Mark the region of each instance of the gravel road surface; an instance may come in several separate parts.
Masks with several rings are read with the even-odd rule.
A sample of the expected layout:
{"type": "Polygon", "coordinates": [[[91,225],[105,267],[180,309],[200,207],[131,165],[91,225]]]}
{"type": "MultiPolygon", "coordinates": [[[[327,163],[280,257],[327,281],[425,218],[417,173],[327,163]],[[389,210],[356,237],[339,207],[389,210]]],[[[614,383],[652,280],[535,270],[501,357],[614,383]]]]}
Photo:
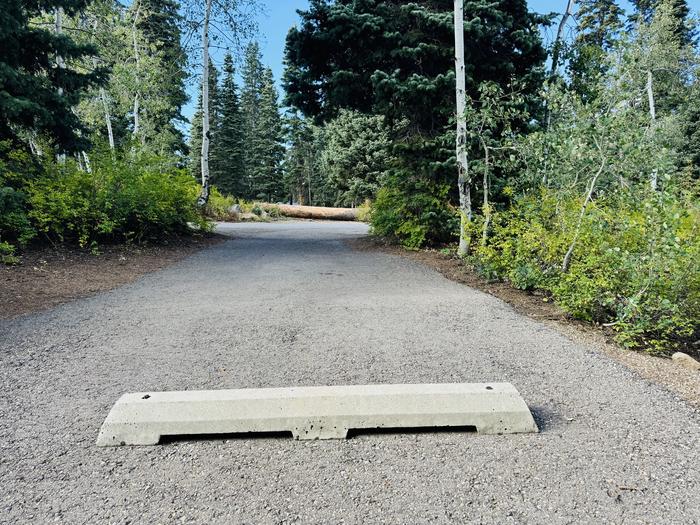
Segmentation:
{"type": "Polygon", "coordinates": [[[700,523],[700,414],[674,396],[607,358],[514,311],[498,299],[449,281],[430,269],[403,258],[380,253],[352,251],[343,241],[366,233],[366,226],[353,223],[288,222],[219,226],[232,239],[122,288],[0,324],[0,523],[408,523],[700,523]],[[115,400],[124,392],[133,391],[413,382],[478,382],[512,381],[529,404],[541,429],[541,434],[494,436],[463,433],[367,434],[343,441],[298,442],[278,437],[176,441],[154,447],[97,448],[94,444],[101,423],[115,400]]]}

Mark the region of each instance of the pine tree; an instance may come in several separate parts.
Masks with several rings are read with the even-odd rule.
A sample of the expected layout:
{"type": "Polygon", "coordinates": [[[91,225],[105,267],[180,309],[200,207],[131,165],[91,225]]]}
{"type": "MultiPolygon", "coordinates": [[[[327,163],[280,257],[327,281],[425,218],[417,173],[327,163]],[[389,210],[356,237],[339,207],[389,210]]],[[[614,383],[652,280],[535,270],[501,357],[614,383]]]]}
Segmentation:
{"type": "Polygon", "coordinates": [[[316,204],[327,204],[316,199],[318,191],[323,183],[315,184],[317,178],[316,161],[320,148],[313,124],[298,113],[294,112],[287,115],[284,121],[284,127],[286,140],[289,146],[285,156],[283,168],[283,176],[285,199],[289,199],[290,204],[295,203],[311,205],[316,204]]]}
{"type": "MultiPolygon", "coordinates": [[[[387,206],[387,235],[395,235],[414,246],[427,242],[448,242],[453,240],[458,227],[453,210],[459,200],[455,180],[454,132],[449,124],[455,113],[454,28],[452,2],[429,0],[406,2],[390,1],[314,0],[307,11],[301,12],[301,24],[288,32],[285,53],[286,70],[283,80],[287,104],[322,123],[337,115],[341,108],[384,115],[388,126],[405,121],[407,131],[395,143],[393,154],[398,160],[386,177],[384,197],[380,204],[387,206]]],[[[532,117],[511,123],[515,131],[526,129],[533,119],[540,117],[541,107],[537,93],[543,82],[543,66],[546,56],[537,27],[545,19],[529,12],[525,0],[494,1],[474,0],[466,3],[464,11],[466,52],[465,61],[467,95],[478,97],[477,87],[488,80],[504,87],[514,82],[522,86],[523,104],[532,117]]]]}
{"type": "Polygon", "coordinates": [[[252,132],[252,141],[247,145],[252,151],[252,158],[256,161],[251,167],[251,193],[253,197],[270,202],[283,198],[284,192],[284,185],[282,176],[281,165],[284,154],[284,148],[282,144],[282,121],[279,111],[278,99],[271,68],[265,68],[262,77],[259,99],[259,108],[258,117],[252,132]]]}
{"type": "Polygon", "coordinates": [[[598,76],[603,73],[606,54],[612,47],[623,27],[623,20],[624,10],[613,0],[579,0],[577,19],[579,26],[579,30],[573,45],[573,56],[569,65],[570,75],[573,89],[585,98],[593,98],[595,95],[593,86],[596,84],[598,76]]]}
{"type": "Polygon", "coordinates": [[[186,148],[183,135],[176,125],[184,120],[181,111],[182,107],[189,99],[185,89],[187,57],[181,43],[179,4],[176,0],[139,0],[141,5],[141,15],[139,19],[138,26],[144,36],[146,41],[159,55],[159,71],[162,81],[161,90],[167,103],[164,107],[149,108],[149,118],[153,120],[155,130],[162,135],[166,130],[169,135],[171,152],[185,152],[186,148]]]}
{"type": "Polygon", "coordinates": [[[243,84],[241,98],[241,110],[243,125],[243,134],[245,147],[244,156],[243,185],[245,198],[253,198],[253,190],[252,186],[256,168],[262,161],[256,157],[257,151],[252,145],[256,139],[257,124],[259,120],[261,91],[262,87],[263,67],[261,61],[261,53],[257,42],[252,42],[246,47],[243,71],[243,84]]]}
{"type": "Polygon", "coordinates": [[[695,35],[688,22],[690,14],[690,9],[686,0],[630,0],[634,7],[634,11],[630,17],[630,21],[632,28],[636,27],[641,23],[651,23],[656,10],[662,2],[667,4],[676,20],[676,26],[675,33],[680,37],[681,41],[685,46],[694,43],[695,35]]]}
{"type": "Polygon", "coordinates": [[[84,0],[48,0],[40,2],[28,2],[21,0],[6,0],[3,4],[0,28],[0,119],[0,140],[18,141],[18,134],[21,130],[44,135],[62,151],[78,151],[87,147],[84,128],[72,108],[78,104],[86,89],[100,78],[99,72],[87,74],[70,67],[70,63],[80,60],[92,51],[92,46],[78,44],[68,35],[30,22],[45,12],[56,13],[59,17],[73,15],[85,8],[88,2],[84,0]]]}
{"type": "MultiPolygon", "coordinates": [[[[201,176],[201,168],[200,157],[202,141],[202,100],[200,94],[194,114],[192,118],[189,147],[190,151],[190,172],[195,179],[199,180],[201,176]]],[[[215,151],[219,119],[218,82],[218,70],[210,60],[209,67],[209,98],[211,151],[215,151]]]]}
{"type": "Polygon", "coordinates": [[[233,60],[230,53],[225,56],[223,71],[224,77],[219,95],[220,122],[218,127],[215,147],[212,152],[212,182],[224,193],[239,196],[243,196],[245,192],[244,182],[243,145],[243,123],[238,94],[238,89],[235,82],[233,60]]]}

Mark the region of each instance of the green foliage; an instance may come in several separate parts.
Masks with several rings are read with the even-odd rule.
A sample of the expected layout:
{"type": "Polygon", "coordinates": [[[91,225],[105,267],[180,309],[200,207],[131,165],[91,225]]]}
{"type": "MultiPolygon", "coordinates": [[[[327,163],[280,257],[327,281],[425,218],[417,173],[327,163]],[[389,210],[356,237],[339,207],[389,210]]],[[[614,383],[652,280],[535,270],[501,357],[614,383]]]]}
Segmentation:
{"type": "Polygon", "coordinates": [[[234,198],[230,196],[222,194],[216,186],[211,186],[210,195],[204,210],[204,214],[211,219],[221,221],[227,221],[236,220],[239,218],[230,210],[234,204],[234,198]]]}
{"type": "Polygon", "coordinates": [[[10,265],[19,263],[20,258],[15,255],[16,248],[9,243],[4,241],[0,241],[0,264],[5,264],[10,265]]]}
{"type": "Polygon", "coordinates": [[[562,272],[562,261],[570,243],[581,206],[581,198],[562,196],[558,191],[542,189],[540,193],[520,197],[508,211],[495,213],[489,244],[476,247],[473,260],[479,270],[490,278],[505,278],[518,288],[528,290],[540,289],[550,292],[559,305],[576,318],[614,326],[620,342],[632,348],[643,348],[658,352],[675,350],[696,340],[700,332],[700,211],[696,194],[677,197],[654,195],[641,199],[633,195],[622,195],[598,200],[589,209],[581,226],[574,258],[568,272],[562,272]]]}
{"type": "Polygon", "coordinates": [[[446,204],[449,187],[445,185],[430,184],[418,179],[411,181],[402,181],[391,176],[386,185],[379,190],[370,216],[372,234],[396,240],[408,248],[415,249],[424,245],[428,239],[434,242],[447,242],[454,241],[459,222],[457,211],[446,204]]]}
{"type": "Polygon", "coordinates": [[[285,151],[282,141],[282,125],[272,71],[270,68],[265,68],[262,74],[257,113],[252,129],[248,130],[246,137],[246,149],[248,153],[246,169],[246,173],[249,178],[248,198],[254,198],[270,202],[275,202],[284,196],[282,171],[281,166],[285,151]]]}
{"type": "Polygon", "coordinates": [[[38,167],[27,152],[20,149],[12,149],[10,142],[0,142],[0,243],[7,245],[5,249],[5,257],[11,257],[9,243],[25,246],[35,235],[35,231],[27,215],[25,186],[25,181],[36,174],[38,167]]]}
{"type": "MultiPolygon", "coordinates": [[[[575,76],[569,89],[549,85],[546,100],[551,117],[544,128],[512,142],[514,162],[520,164],[520,176],[501,192],[511,203],[509,209],[493,212],[488,237],[473,246],[472,264],[488,278],[503,278],[522,290],[544,290],[575,318],[613,326],[622,345],[654,352],[670,352],[694,343],[700,336],[700,202],[697,184],[692,178],[695,157],[693,116],[698,109],[689,79],[697,78],[697,59],[683,42],[670,3],[647,3],[648,12],[635,27],[634,33],[613,43],[605,40],[613,34],[616,22],[603,17],[611,2],[583,2],[584,11],[595,6],[601,19],[582,18],[588,25],[578,43],[595,41],[596,57],[584,57],[590,74],[575,76]]],[[[480,215],[471,226],[473,240],[486,219],[480,215]]]]}
{"type": "MultiPolygon", "coordinates": [[[[452,209],[458,200],[454,156],[455,144],[450,122],[454,114],[455,94],[453,6],[451,2],[418,1],[412,2],[373,1],[369,2],[344,1],[328,2],[312,1],[309,10],[301,13],[302,23],[288,33],[286,47],[286,70],[283,80],[289,105],[320,122],[328,122],[345,109],[382,116],[390,131],[392,162],[380,178],[386,189],[378,198],[372,221],[375,231],[392,236],[411,246],[452,240],[458,227],[452,209]]],[[[489,81],[503,87],[515,81],[521,86],[523,105],[533,117],[539,110],[535,95],[540,85],[545,54],[535,25],[542,19],[528,11],[526,1],[467,2],[465,8],[465,39],[469,44],[466,59],[467,93],[476,97],[479,84],[489,81]]],[[[512,129],[526,129],[529,119],[512,123],[512,129]]],[[[358,194],[366,189],[356,185],[358,194]]],[[[351,180],[353,174],[342,176],[351,180]]]]}
{"type": "Polygon", "coordinates": [[[291,112],[286,115],[284,122],[284,130],[287,142],[289,145],[283,162],[283,179],[286,195],[290,202],[311,205],[325,205],[329,200],[324,193],[325,187],[325,179],[320,167],[319,157],[323,148],[323,133],[321,128],[313,124],[310,119],[304,118],[297,113],[291,112]]]}
{"type": "Polygon", "coordinates": [[[332,196],[334,206],[355,206],[366,200],[374,197],[385,173],[391,165],[391,145],[389,131],[382,116],[364,115],[356,111],[341,110],[338,116],[327,123],[323,129],[323,147],[320,157],[320,169],[326,176],[326,193],[332,196]]]}
{"type": "Polygon", "coordinates": [[[220,106],[220,118],[218,124],[218,128],[215,132],[216,139],[212,152],[211,173],[212,183],[217,185],[220,190],[227,194],[242,196],[246,194],[246,184],[244,170],[244,150],[243,123],[237,88],[234,76],[233,58],[230,53],[225,56],[223,72],[225,76],[219,92],[220,106]]]}
{"type": "Polygon", "coordinates": [[[197,184],[182,171],[169,167],[156,158],[145,158],[134,160],[127,158],[114,160],[103,158],[94,162],[92,174],[82,171],[72,162],[48,167],[46,176],[31,181],[28,186],[29,216],[38,231],[53,239],[75,243],[84,248],[96,242],[111,241],[130,241],[139,242],[159,239],[169,235],[190,232],[190,223],[200,229],[208,229],[207,225],[195,208],[197,184]]]}
{"type": "Polygon", "coordinates": [[[91,52],[92,47],[78,43],[66,34],[57,34],[49,29],[49,24],[38,25],[31,22],[45,13],[55,13],[61,17],[75,13],[87,6],[86,0],[48,0],[40,2],[29,2],[21,0],[8,0],[2,3],[2,21],[0,25],[0,134],[0,140],[17,140],[23,132],[34,134],[47,134],[51,142],[62,150],[77,151],[86,145],[81,133],[85,128],[71,108],[77,104],[87,88],[100,78],[99,72],[85,73],[75,67],[78,61],[91,52]]]}

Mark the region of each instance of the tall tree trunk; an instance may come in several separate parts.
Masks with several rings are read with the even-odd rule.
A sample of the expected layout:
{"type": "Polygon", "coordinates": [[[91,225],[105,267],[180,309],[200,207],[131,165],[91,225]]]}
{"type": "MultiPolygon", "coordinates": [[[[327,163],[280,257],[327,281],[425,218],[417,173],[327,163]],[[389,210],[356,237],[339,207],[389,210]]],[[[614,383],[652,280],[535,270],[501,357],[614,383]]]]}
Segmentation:
{"type": "MultiPolygon", "coordinates": [[[[132,40],[136,71],[136,77],[139,81],[140,67],[140,57],[137,36],[137,25],[141,6],[140,1],[137,0],[135,8],[134,18],[132,24],[132,40]]],[[[140,130],[139,108],[140,102],[140,93],[137,86],[134,96],[133,105],[133,136],[137,138],[140,130]]]]}
{"type": "Polygon", "coordinates": [[[482,235],[482,245],[486,245],[491,219],[491,212],[489,200],[489,185],[490,163],[490,157],[489,148],[482,139],[482,144],[484,151],[484,162],[483,185],[483,209],[484,221],[482,235]]]}
{"type": "MultiPolygon", "coordinates": [[[[564,36],[564,31],[568,20],[572,15],[576,0],[568,0],[566,8],[560,21],[554,43],[552,49],[552,62],[549,76],[550,82],[556,75],[559,63],[564,36]]],[[[548,182],[547,177],[549,150],[548,143],[545,147],[545,168],[543,171],[542,185],[546,187],[548,182]]],[[[549,131],[551,124],[551,112],[548,101],[545,101],[545,114],[546,130],[549,131]]]]}
{"type": "Polygon", "coordinates": [[[209,27],[212,3],[212,0],[206,0],[206,6],[202,32],[202,140],[200,162],[201,160],[201,191],[197,201],[198,206],[202,207],[206,205],[208,201],[210,191],[209,176],[209,156],[210,134],[209,93],[209,27]]]}
{"type": "Polygon", "coordinates": [[[458,167],[458,186],[460,206],[460,234],[458,254],[463,257],[468,254],[470,241],[467,229],[472,218],[469,171],[467,152],[466,105],[466,89],[464,51],[463,0],[454,0],[455,63],[456,73],[456,99],[457,125],[456,152],[458,167]]]}
{"type": "MultiPolygon", "coordinates": [[[[55,31],[58,35],[62,34],[62,23],[63,9],[59,6],[55,11],[55,31]]],[[[63,69],[65,65],[64,58],[60,55],[56,55],[56,64],[59,69],[63,69]]],[[[65,153],[61,152],[56,155],[57,161],[62,164],[65,163],[65,153]]],[[[59,97],[63,96],[63,89],[60,85],[57,90],[59,97]]]]}
{"type": "Polygon", "coordinates": [[[600,166],[590,183],[589,189],[581,209],[572,241],[564,257],[562,265],[562,272],[567,273],[569,269],[574,250],[580,234],[581,225],[587,209],[587,207],[591,200],[597,180],[602,173],[605,166],[605,158],[603,158],[600,166]]]}
{"type": "Polygon", "coordinates": [[[100,90],[100,97],[102,102],[104,113],[105,120],[108,134],[108,138],[110,150],[114,151],[115,147],[114,137],[112,125],[111,120],[111,116],[107,99],[105,89],[101,87],[100,90]]]}
{"type": "Polygon", "coordinates": [[[559,65],[559,61],[563,44],[564,32],[566,24],[573,12],[573,10],[576,0],[568,0],[566,9],[561,18],[552,50],[552,60],[550,74],[550,78],[555,76],[559,65]]]}
{"type": "Polygon", "coordinates": [[[90,174],[92,173],[91,164],[88,154],[84,151],[82,151],[82,157],[83,155],[86,171],[86,172],[90,174]]]}
{"type": "MultiPolygon", "coordinates": [[[[653,75],[650,68],[647,72],[647,81],[646,85],[651,123],[652,132],[654,132],[656,123],[656,116],[655,99],[653,87],[653,75]]],[[[657,191],[658,187],[658,171],[654,168],[651,173],[650,184],[652,191],[657,191]]]]}

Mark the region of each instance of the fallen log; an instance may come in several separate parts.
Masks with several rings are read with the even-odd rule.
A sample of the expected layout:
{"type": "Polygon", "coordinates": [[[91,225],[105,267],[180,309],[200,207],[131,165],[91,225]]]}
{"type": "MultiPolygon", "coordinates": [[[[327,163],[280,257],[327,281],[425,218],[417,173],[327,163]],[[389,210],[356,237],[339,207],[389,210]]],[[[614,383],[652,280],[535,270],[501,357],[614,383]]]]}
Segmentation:
{"type": "Polygon", "coordinates": [[[269,213],[272,209],[277,209],[282,216],[296,218],[326,220],[353,221],[358,220],[358,209],[354,208],[341,208],[297,205],[277,204],[264,203],[260,206],[269,213]]]}

